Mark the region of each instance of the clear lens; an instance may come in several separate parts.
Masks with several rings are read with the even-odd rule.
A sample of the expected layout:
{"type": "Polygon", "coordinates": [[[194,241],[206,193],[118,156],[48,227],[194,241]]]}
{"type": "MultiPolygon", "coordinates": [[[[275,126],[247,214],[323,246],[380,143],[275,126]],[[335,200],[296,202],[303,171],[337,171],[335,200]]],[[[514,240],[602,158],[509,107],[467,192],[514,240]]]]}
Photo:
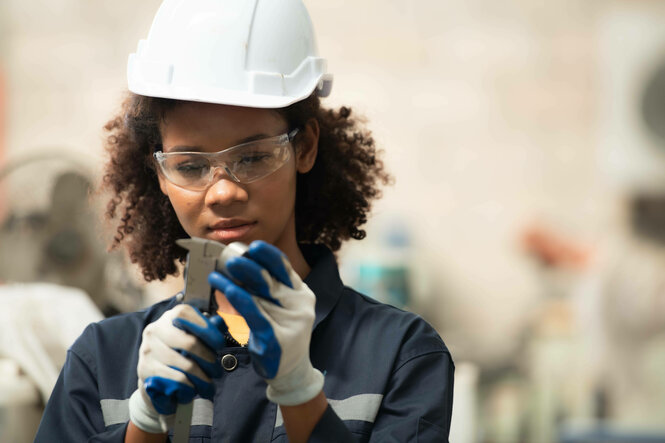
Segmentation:
{"type": "Polygon", "coordinates": [[[154,155],[165,177],[174,184],[191,190],[201,190],[207,187],[218,172],[225,173],[233,180],[242,183],[249,183],[265,177],[278,169],[286,163],[290,156],[289,142],[295,132],[292,136],[284,135],[239,145],[216,153],[201,153],[197,152],[177,153],[168,153],[158,152],[154,155]]]}
{"type": "Polygon", "coordinates": [[[287,161],[289,152],[288,145],[265,142],[262,143],[258,142],[249,146],[245,146],[233,152],[224,152],[225,156],[218,160],[227,166],[229,170],[240,182],[247,183],[260,179],[275,171],[287,161]]]}
{"type": "Polygon", "coordinates": [[[183,184],[194,183],[203,180],[207,180],[211,167],[209,159],[196,154],[176,154],[165,158],[162,164],[167,176],[174,179],[183,184]]]}

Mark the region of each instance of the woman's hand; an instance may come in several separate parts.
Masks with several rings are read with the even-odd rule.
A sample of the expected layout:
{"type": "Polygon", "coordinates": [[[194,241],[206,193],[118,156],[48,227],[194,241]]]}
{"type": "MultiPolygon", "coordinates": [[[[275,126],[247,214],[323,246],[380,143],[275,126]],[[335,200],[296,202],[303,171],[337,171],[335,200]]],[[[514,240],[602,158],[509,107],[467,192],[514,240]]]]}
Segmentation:
{"type": "Polygon", "coordinates": [[[181,304],[166,312],[155,322],[144,328],[142,343],[139,350],[138,373],[138,388],[130,398],[130,420],[139,428],[147,432],[156,433],[167,432],[172,423],[178,404],[190,403],[197,394],[210,400],[214,398],[214,386],[211,379],[222,375],[222,367],[216,360],[216,352],[225,346],[224,333],[226,326],[218,314],[209,318],[190,305],[181,304]]]}
{"type": "Polygon", "coordinates": [[[233,306],[246,320],[250,328],[249,348],[254,368],[268,383],[267,398],[277,404],[289,406],[302,404],[311,400],[321,392],[323,385],[323,375],[311,365],[309,351],[312,328],[315,317],[315,296],[292,268],[285,255],[277,248],[263,241],[255,241],[249,246],[248,257],[232,257],[225,264],[232,280],[217,272],[210,273],[209,284],[222,292],[233,306]]]}

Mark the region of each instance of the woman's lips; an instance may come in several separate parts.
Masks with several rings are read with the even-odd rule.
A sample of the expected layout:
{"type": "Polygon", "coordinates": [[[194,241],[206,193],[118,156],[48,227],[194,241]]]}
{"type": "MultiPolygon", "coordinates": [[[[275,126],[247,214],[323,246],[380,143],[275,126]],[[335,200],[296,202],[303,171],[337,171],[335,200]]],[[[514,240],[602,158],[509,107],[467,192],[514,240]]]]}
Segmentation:
{"type": "Polygon", "coordinates": [[[221,242],[226,242],[237,241],[243,237],[245,237],[250,230],[254,228],[257,222],[246,223],[237,225],[220,227],[213,227],[209,228],[209,238],[221,242]]]}

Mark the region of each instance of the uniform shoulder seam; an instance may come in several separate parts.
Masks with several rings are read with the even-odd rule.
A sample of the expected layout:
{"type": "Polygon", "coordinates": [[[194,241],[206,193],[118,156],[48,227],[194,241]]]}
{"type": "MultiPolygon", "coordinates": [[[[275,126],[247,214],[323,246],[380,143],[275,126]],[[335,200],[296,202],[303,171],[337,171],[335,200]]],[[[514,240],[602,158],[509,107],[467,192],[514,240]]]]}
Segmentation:
{"type": "Polygon", "coordinates": [[[407,364],[412,361],[419,358],[425,357],[429,355],[436,354],[448,354],[450,360],[453,361],[448,350],[442,349],[437,350],[433,349],[432,350],[423,352],[418,354],[409,356],[401,361],[392,372],[394,374],[407,364]]]}
{"type": "MultiPolygon", "coordinates": [[[[75,347],[76,343],[69,347],[70,348],[66,351],[76,356],[79,359],[95,374],[97,374],[97,367],[93,357],[87,352],[82,347],[80,350],[80,346],[75,347]]],[[[95,322],[87,327],[86,330],[92,328],[95,322]]]]}

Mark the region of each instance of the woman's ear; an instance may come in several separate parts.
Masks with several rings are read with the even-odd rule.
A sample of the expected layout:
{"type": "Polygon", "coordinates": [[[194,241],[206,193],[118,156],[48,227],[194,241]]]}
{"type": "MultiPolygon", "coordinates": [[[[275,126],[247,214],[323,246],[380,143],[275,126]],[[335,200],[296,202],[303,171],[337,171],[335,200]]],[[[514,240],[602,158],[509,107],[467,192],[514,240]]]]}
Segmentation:
{"type": "Polygon", "coordinates": [[[311,118],[306,123],[302,131],[301,139],[296,150],[296,168],[299,173],[306,173],[310,171],[314,165],[318,151],[318,145],[320,130],[317,119],[311,118]]]}

